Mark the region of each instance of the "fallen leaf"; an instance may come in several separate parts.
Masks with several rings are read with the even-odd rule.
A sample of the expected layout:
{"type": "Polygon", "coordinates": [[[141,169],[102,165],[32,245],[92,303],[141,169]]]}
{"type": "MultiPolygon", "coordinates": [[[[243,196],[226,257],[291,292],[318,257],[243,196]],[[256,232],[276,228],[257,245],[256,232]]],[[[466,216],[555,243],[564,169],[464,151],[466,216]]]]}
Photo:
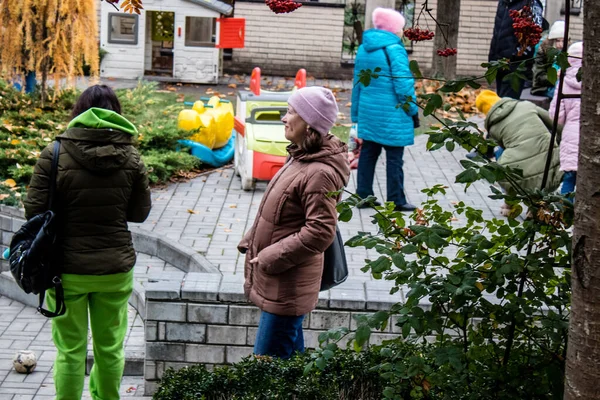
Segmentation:
{"type": "Polygon", "coordinates": [[[344,106],[349,107],[353,106],[352,105],[352,104],[353,103],[349,102],[344,106]]]}
{"type": "Polygon", "coordinates": [[[185,101],[185,95],[183,94],[178,94],[177,97],[176,102],[180,103],[185,101]]]}
{"type": "Polygon", "coordinates": [[[230,208],[237,208],[237,205],[235,204],[233,204],[228,207],[230,208]]]}
{"type": "Polygon", "coordinates": [[[197,214],[197,211],[191,210],[193,209],[188,209],[187,212],[191,214],[197,214]]]}
{"type": "Polygon", "coordinates": [[[237,88],[237,84],[233,83],[232,83],[228,85],[229,88],[233,88],[233,89],[237,88]]]}
{"type": "Polygon", "coordinates": [[[11,187],[11,188],[16,186],[17,185],[14,179],[8,179],[3,182],[3,184],[6,186],[11,187]]]}
{"type": "Polygon", "coordinates": [[[131,388],[130,386],[127,390],[126,388],[126,393],[130,393],[133,392],[137,390],[136,387],[131,386],[131,388]]]}
{"type": "Polygon", "coordinates": [[[13,145],[17,145],[21,143],[21,141],[17,139],[12,139],[14,140],[11,140],[10,144],[13,145]]]}
{"type": "Polygon", "coordinates": [[[9,197],[9,194],[0,194],[0,201],[5,199],[9,197]]]}
{"type": "Polygon", "coordinates": [[[228,233],[233,231],[230,229],[223,229],[225,230],[223,231],[228,233]]]}

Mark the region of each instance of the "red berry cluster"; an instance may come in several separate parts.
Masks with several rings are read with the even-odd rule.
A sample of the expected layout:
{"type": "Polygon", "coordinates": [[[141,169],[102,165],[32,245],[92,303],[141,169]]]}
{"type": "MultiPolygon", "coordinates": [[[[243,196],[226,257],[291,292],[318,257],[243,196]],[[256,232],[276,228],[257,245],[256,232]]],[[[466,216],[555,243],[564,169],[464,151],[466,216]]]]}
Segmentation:
{"type": "Polygon", "coordinates": [[[292,0],[266,0],[267,5],[274,13],[278,14],[285,13],[289,13],[294,11],[303,5],[292,0]]]}
{"type": "Polygon", "coordinates": [[[430,40],[434,38],[435,34],[434,32],[428,29],[420,29],[418,26],[413,28],[407,28],[404,32],[405,37],[412,41],[416,42],[421,41],[430,40]]]}
{"type": "Polygon", "coordinates": [[[448,57],[453,56],[457,54],[457,49],[455,48],[446,48],[442,49],[438,49],[437,51],[437,54],[442,57],[448,57]]]}
{"type": "Polygon", "coordinates": [[[518,51],[518,56],[522,56],[524,54],[528,47],[533,47],[541,40],[542,28],[534,22],[531,7],[525,6],[520,10],[511,10],[509,14],[513,21],[513,26],[514,33],[517,38],[520,47],[518,51]]]}

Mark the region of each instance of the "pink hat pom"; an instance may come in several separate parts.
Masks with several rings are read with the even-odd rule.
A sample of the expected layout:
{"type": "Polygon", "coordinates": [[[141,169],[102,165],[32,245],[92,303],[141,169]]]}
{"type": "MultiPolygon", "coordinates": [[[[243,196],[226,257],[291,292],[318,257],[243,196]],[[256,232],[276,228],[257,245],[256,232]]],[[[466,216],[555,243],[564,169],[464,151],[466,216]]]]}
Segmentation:
{"type": "Polygon", "coordinates": [[[395,34],[399,32],[403,31],[405,24],[405,18],[398,12],[392,9],[382,8],[378,7],[373,11],[372,16],[373,25],[378,29],[384,30],[395,34]]]}

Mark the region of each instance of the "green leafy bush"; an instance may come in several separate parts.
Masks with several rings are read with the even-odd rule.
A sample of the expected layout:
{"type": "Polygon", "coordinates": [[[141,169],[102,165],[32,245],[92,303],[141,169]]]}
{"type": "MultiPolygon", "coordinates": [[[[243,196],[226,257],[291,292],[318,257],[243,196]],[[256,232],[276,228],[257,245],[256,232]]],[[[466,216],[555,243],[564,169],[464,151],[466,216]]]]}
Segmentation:
{"type": "Polygon", "coordinates": [[[156,183],[166,182],[171,177],[186,171],[194,170],[200,167],[201,162],[198,158],[187,153],[170,150],[150,150],[142,153],[142,158],[148,170],[149,182],[156,183]]]}
{"type": "Polygon", "coordinates": [[[167,370],[153,399],[158,400],[180,400],[195,399],[218,400],[222,399],[255,400],[263,399],[330,400],[336,399],[357,400],[380,399],[383,388],[380,374],[373,368],[383,360],[378,348],[370,351],[361,353],[343,350],[332,353],[324,370],[316,369],[305,372],[307,362],[311,359],[311,354],[300,354],[287,361],[270,357],[252,356],[230,367],[216,367],[210,372],[203,366],[188,367],[177,371],[167,370]]]}
{"type": "MultiPolygon", "coordinates": [[[[74,90],[64,90],[56,94],[49,88],[49,96],[55,100],[42,108],[38,91],[28,96],[16,90],[7,82],[0,80],[0,182],[10,179],[15,181],[20,188],[6,186],[2,188],[15,192],[25,192],[24,188],[30,181],[34,166],[42,150],[59,134],[63,133],[67,126],[70,118],[70,113],[80,93],[74,90]]],[[[156,183],[166,182],[173,176],[197,169],[200,165],[200,161],[188,154],[178,153],[177,141],[185,137],[185,133],[177,128],[177,115],[184,106],[176,102],[177,95],[173,93],[160,93],[156,91],[157,83],[139,83],[136,88],[129,90],[118,90],[117,94],[120,100],[124,114],[139,130],[138,144],[140,152],[149,169],[151,182],[156,183]]],[[[15,205],[19,205],[19,198],[12,195],[8,197],[0,196],[0,203],[15,205]]],[[[0,190],[0,195],[5,193],[0,190]]]]}
{"type": "MultiPolygon", "coordinates": [[[[521,171],[505,167],[482,156],[497,143],[486,138],[476,125],[461,118],[457,121],[438,117],[435,112],[444,109],[442,94],[458,91],[466,85],[477,87],[475,80],[465,79],[445,83],[438,94],[423,95],[425,114],[436,118],[438,125],[429,129],[427,147],[431,152],[443,148],[452,152],[458,147],[479,152],[480,156],[461,162],[465,170],[456,177],[456,182],[465,184],[465,191],[477,180],[493,184],[500,181],[510,182],[512,190],[505,194],[494,186],[490,187],[490,198],[502,200],[513,208],[508,219],[484,219],[482,211],[459,201],[447,210],[439,204],[438,198],[446,195],[446,187],[438,185],[423,191],[429,198],[410,216],[395,211],[392,203],[374,209],[372,232],[361,232],[348,240],[347,246],[368,248],[377,256],[366,261],[363,271],[368,272],[376,279],[384,279],[393,283],[392,294],[403,290],[406,301],[397,303],[387,312],[381,312],[359,319],[357,332],[352,334],[356,349],[363,348],[373,331],[383,329],[392,315],[402,333],[402,339],[421,346],[420,356],[414,356],[408,366],[403,358],[380,365],[388,382],[383,394],[386,399],[405,399],[403,378],[423,376],[422,391],[412,391],[409,398],[426,399],[561,399],[564,389],[564,376],[571,288],[571,228],[573,221],[573,206],[567,198],[544,190],[525,190],[519,184],[521,171]],[[519,217],[523,210],[527,211],[526,219],[519,217]]],[[[338,205],[340,221],[350,221],[354,208],[372,202],[375,198],[362,199],[352,196],[338,205]]],[[[372,71],[362,71],[365,86],[378,77],[372,71]]],[[[505,64],[489,65],[485,78],[493,76],[505,64]]],[[[410,66],[416,76],[422,77],[414,60],[410,66]]]]}

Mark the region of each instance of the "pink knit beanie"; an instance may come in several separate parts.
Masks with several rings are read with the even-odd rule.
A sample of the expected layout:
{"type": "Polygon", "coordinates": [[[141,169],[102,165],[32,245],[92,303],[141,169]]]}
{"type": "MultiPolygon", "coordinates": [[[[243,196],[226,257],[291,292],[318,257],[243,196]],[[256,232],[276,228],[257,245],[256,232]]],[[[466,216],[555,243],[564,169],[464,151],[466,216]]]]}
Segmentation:
{"type": "Polygon", "coordinates": [[[384,30],[395,34],[399,32],[403,31],[405,24],[405,18],[398,12],[392,9],[382,8],[378,7],[373,11],[372,16],[373,25],[374,25],[376,29],[384,30]]]}
{"type": "Polygon", "coordinates": [[[331,90],[322,87],[314,86],[312,87],[306,87],[299,89],[288,98],[288,103],[310,127],[325,136],[331,129],[336,121],[338,112],[338,108],[336,100],[331,90]]]}

